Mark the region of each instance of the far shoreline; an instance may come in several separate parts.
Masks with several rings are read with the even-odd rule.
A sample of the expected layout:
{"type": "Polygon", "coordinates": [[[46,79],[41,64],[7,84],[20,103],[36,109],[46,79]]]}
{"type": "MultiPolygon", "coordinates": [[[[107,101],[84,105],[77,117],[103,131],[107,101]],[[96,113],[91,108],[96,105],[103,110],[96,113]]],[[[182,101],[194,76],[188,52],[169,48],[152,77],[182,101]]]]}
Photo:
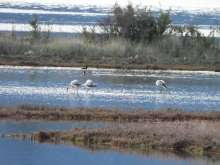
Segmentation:
{"type": "Polygon", "coordinates": [[[143,71],[147,71],[172,72],[213,72],[218,73],[220,72],[220,68],[204,66],[200,66],[182,65],[151,65],[145,64],[147,65],[132,66],[132,65],[125,68],[125,67],[116,66],[116,67],[108,65],[101,65],[103,64],[95,65],[84,64],[68,65],[69,64],[64,65],[50,64],[46,65],[34,64],[35,63],[30,64],[26,63],[22,64],[18,63],[2,63],[0,60],[0,69],[5,68],[16,68],[16,67],[20,69],[20,68],[25,69],[56,69],[67,70],[74,69],[74,70],[78,69],[80,70],[83,66],[87,65],[89,69],[94,70],[99,69],[114,70],[143,71]]]}

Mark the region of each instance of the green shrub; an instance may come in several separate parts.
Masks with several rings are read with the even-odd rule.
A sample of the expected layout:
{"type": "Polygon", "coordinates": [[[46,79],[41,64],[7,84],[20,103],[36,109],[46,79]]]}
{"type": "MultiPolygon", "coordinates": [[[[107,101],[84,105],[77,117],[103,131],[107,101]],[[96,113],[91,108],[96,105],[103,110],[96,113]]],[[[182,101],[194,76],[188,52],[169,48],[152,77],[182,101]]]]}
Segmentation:
{"type": "Polygon", "coordinates": [[[163,35],[166,30],[167,30],[168,26],[171,22],[170,17],[168,12],[163,12],[161,11],[159,16],[158,17],[154,16],[152,12],[150,10],[134,8],[132,5],[128,5],[126,8],[122,8],[116,4],[113,8],[113,15],[110,16],[104,20],[101,24],[101,26],[105,34],[109,37],[120,37],[139,42],[140,41],[150,41],[163,35]]]}
{"type": "Polygon", "coordinates": [[[32,29],[31,32],[31,36],[33,40],[39,39],[40,37],[40,28],[38,18],[36,15],[33,15],[32,18],[29,23],[32,29]]]}

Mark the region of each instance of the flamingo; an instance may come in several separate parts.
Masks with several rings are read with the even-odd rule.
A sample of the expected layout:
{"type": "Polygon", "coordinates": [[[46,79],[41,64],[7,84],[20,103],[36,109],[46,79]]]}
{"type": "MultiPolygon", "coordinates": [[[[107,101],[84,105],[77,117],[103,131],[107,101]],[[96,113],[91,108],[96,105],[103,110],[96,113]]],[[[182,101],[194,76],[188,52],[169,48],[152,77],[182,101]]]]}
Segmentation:
{"type": "Polygon", "coordinates": [[[74,89],[75,92],[78,93],[78,89],[81,85],[79,81],[78,80],[74,80],[70,82],[67,88],[67,93],[69,89],[74,89]]]}
{"type": "Polygon", "coordinates": [[[161,88],[166,89],[167,89],[167,86],[165,81],[163,80],[156,80],[155,85],[161,88]]]}
{"type": "Polygon", "coordinates": [[[95,88],[96,86],[96,85],[93,81],[89,79],[90,80],[88,80],[83,84],[81,85],[84,86],[87,90],[87,94],[88,92],[91,88],[95,88]]]}

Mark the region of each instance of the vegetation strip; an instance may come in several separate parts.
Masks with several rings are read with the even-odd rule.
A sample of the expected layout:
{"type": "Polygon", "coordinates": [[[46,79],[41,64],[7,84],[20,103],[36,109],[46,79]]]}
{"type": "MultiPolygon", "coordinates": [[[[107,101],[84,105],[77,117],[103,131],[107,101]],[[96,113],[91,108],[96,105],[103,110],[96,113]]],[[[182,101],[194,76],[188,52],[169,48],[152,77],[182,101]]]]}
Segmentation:
{"type": "Polygon", "coordinates": [[[73,130],[62,132],[47,132],[41,131],[36,133],[28,134],[13,134],[8,136],[15,138],[23,138],[21,139],[29,138],[35,141],[41,142],[56,143],[65,143],[87,147],[99,148],[109,148],[113,149],[116,148],[134,150],[142,152],[157,151],[181,152],[193,155],[198,155],[202,156],[211,154],[213,156],[220,156],[220,134],[218,130],[220,126],[220,122],[202,121],[186,121],[182,122],[176,121],[173,122],[167,121],[165,122],[156,122],[134,123],[129,123],[116,126],[112,126],[108,128],[90,129],[79,129],[77,128],[73,130]]]}
{"type": "Polygon", "coordinates": [[[46,107],[40,106],[32,106],[25,105],[12,108],[8,108],[4,107],[0,108],[0,119],[33,120],[73,120],[96,121],[101,121],[134,122],[157,121],[190,121],[194,120],[209,121],[220,121],[220,112],[215,111],[203,112],[188,112],[175,109],[153,110],[137,110],[131,111],[111,109],[91,108],[77,108],[71,109],[46,107]]]}
{"type": "Polygon", "coordinates": [[[204,36],[195,26],[187,25],[182,26],[178,25],[174,25],[170,16],[169,11],[161,11],[156,15],[152,11],[145,8],[133,7],[131,4],[123,8],[117,5],[113,6],[112,10],[112,14],[105,19],[99,21],[97,25],[103,33],[98,32],[95,27],[90,29],[84,28],[81,33],[75,36],[61,37],[55,37],[49,32],[42,32],[39,25],[41,21],[35,14],[29,24],[32,32],[22,35],[17,35],[13,29],[10,33],[0,32],[0,65],[56,66],[82,66],[110,68],[137,69],[169,69],[192,70],[205,70],[220,71],[220,40],[213,35],[219,31],[214,26],[208,36],[204,36]]]}

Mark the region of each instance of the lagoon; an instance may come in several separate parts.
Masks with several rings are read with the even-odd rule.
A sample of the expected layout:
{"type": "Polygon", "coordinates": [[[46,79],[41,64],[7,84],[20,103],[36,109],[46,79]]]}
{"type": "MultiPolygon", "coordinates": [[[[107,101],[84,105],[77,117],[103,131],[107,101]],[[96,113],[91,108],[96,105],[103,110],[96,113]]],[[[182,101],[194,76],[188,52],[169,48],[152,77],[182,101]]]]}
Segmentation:
{"type": "Polygon", "coordinates": [[[32,105],[38,105],[56,107],[65,107],[69,108],[80,107],[91,107],[114,108],[126,110],[139,109],[155,109],[174,108],[186,110],[197,110],[201,111],[208,110],[219,110],[220,102],[220,89],[219,85],[220,81],[220,73],[216,72],[197,71],[171,71],[135,70],[98,69],[94,68],[90,68],[85,76],[83,74],[80,68],[39,67],[18,67],[2,66],[0,69],[0,106],[15,106],[27,104],[32,105]],[[77,79],[82,83],[91,78],[98,86],[87,94],[84,88],[79,89],[78,95],[74,94],[74,91],[67,92],[66,88],[69,82],[74,79],[77,79]],[[162,91],[155,86],[155,81],[158,79],[162,79],[166,81],[168,85],[168,90],[162,91]]]}

